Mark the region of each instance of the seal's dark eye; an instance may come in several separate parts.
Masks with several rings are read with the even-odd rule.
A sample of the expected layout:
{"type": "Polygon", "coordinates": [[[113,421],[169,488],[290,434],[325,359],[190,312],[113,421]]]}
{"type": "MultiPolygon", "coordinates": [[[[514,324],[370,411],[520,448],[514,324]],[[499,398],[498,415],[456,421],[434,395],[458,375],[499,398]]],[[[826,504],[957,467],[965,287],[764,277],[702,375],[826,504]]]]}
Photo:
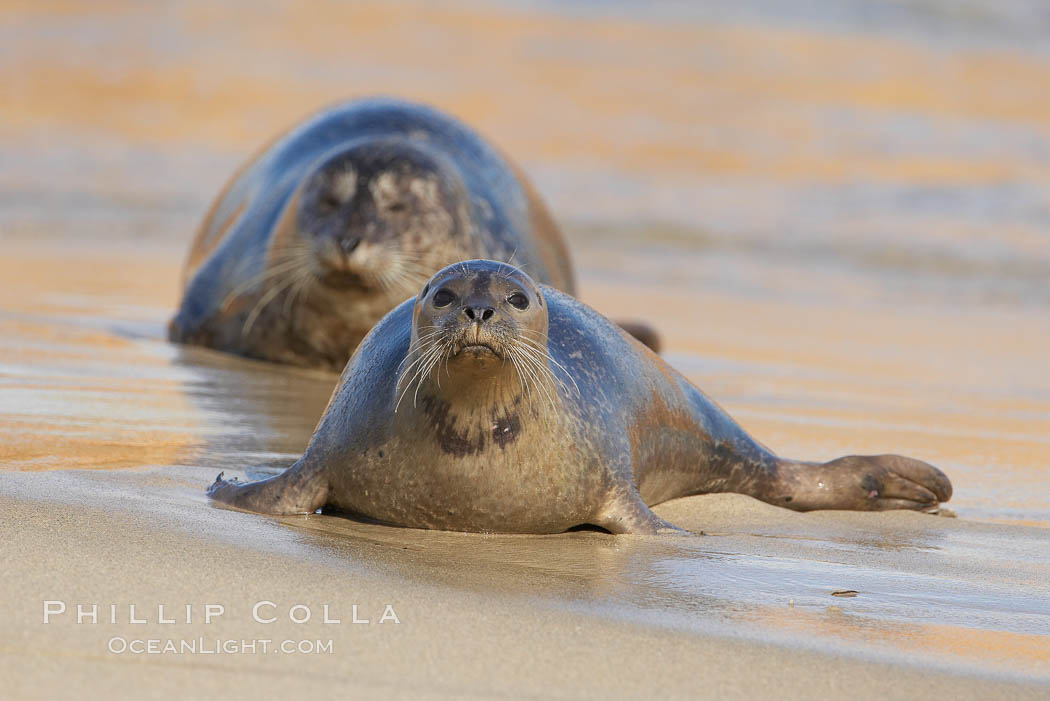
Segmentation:
{"type": "Polygon", "coordinates": [[[446,289],[441,289],[434,294],[433,303],[435,307],[446,307],[454,301],[455,295],[446,289]]]}
{"type": "Polygon", "coordinates": [[[402,212],[407,209],[407,205],[402,202],[395,202],[387,206],[387,212],[398,213],[402,212]]]}
{"type": "Polygon", "coordinates": [[[507,300],[511,305],[520,310],[524,310],[528,308],[529,304],[529,300],[524,294],[518,293],[513,293],[507,300]]]}

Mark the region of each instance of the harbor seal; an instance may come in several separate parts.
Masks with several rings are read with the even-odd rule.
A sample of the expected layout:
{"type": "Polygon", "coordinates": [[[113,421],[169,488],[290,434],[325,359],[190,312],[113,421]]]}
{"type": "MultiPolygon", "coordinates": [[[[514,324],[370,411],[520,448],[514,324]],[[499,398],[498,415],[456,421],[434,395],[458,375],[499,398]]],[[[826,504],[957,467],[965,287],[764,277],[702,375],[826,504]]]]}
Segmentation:
{"type": "Polygon", "coordinates": [[[540,281],[572,294],[576,288],[566,245],[549,212],[524,175],[474,131],[452,117],[424,105],[390,99],[368,99],[344,103],[317,114],[272,143],[234,175],[210,209],[196,237],[184,269],[182,302],[169,327],[169,339],[269,361],[341,372],[353,349],[380,318],[419,289],[430,275],[454,261],[482,257],[514,262],[540,281]]]}
{"type": "Polygon", "coordinates": [[[790,509],[932,510],[951,497],[951,483],[941,471],[919,460],[894,455],[846,456],[823,464],[783,459],[753,439],[708,397],[656,355],[591,308],[548,286],[537,284],[519,269],[493,261],[468,261],[439,270],[416,297],[395,308],[371,332],[353,355],[302,458],[278,476],[249,484],[217,478],[207,493],[217,502],[265,514],[311,513],[324,506],[400,526],[476,532],[557,533],[585,523],[616,533],[650,534],[679,532],[676,527],[655,515],[648,507],[673,498],[712,492],[739,492],[790,509]]]}

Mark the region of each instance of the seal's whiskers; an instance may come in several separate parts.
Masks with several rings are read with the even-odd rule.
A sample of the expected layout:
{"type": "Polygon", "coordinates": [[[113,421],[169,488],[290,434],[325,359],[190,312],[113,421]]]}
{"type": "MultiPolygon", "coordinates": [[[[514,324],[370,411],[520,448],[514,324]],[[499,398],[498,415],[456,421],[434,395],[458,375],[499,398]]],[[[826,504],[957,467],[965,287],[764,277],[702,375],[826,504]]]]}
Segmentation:
{"type": "MultiPolygon", "coordinates": [[[[413,407],[417,403],[419,387],[427,378],[437,363],[451,347],[451,343],[447,341],[443,342],[439,339],[435,339],[427,343],[420,344],[406,355],[406,359],[414,354],[416,355],[415,359],[402,371],[395,386],[395,391],[400,392],[395,406],[394,413],[398,411],[401,401],[415,383],[415,391],[413,397],[413,407]],[[407,376],[409,378],[401,390],[401,386],[407,376]]],[[[440,335],[440,331],[433,334],[440,335]]]]}
{"type": "Polygon", "coordinates": [[[510,346],[514,355],[521,360],[521,369],[545,395],[553,408],[557,405],[547,385],[553,386],[554,377],[549,368],[534,355],[532,350],[519,339],[511,339],[510,346]]]}
{"type": "Polygon", "coordinates": [[[242,327],[241,334],[242,339],[248,336],[258,317],[261,313],[273,299],[290,288],[295,283],[296,278],[290,276],[277,283],[261,297],[249,313],[242,327]]]}
{"type": "Polygon", "coordinates": [[[238,286],[226,298],[222,304],[226,305],[236,296],[254,287],[262,282],[268,282],[271,286],[257,301],[247,316],[241,330],[241,339],[248,337],[258,317],[267,306],[282,293],[291,292],[285,302],[283,312],[287,316],[295,302],[315,279],[312,266],[312,249],[306,244],[294,244],[276,251],[273,256],[273,261],[261,274],[238,286]]]}
{"type": "Polygon", "coordinates": [[[223,300],[220,307],[224,312],[234,300],[234,299],[244,293],[254,289],[271,279],[280,277],[297,269],[302,263],[297,260],[285,260],[266,267],[258,274],[239,284],[230,291],[223,300]]]}
{"type": "MultiPolygon", "coordinates": [[[[546,347],[547,335],[531,329],[521,329],[526,333],[533,333],[542,338],[542,343],[527,337],[522,338],[529,346],[544,356],[548,362],[552,364],[564,373],[572,383],[577,394],[580,395],[580,390],[578,385],[572,375],[567,368],[556,360],[554,358],[546,347]]],[[[561,380],[555,377],[560,383],[564,384],[561,380]]]]}

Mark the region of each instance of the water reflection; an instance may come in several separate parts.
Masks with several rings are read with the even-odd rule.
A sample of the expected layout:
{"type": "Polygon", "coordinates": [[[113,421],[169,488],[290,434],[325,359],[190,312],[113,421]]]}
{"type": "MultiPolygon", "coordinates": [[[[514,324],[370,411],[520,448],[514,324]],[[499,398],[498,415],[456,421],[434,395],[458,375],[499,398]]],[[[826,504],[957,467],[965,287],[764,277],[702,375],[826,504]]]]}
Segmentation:
{"type": "Polygon", "coordinates": [[[583,532],[554,537],[497,537],[409,531],[327,516],[285,520],[307,546],[323,548],[361,572],[378,567],[396,577],[476,592],[543,598],[557,606],[679,628],[722,626],[728,634],[778,630],[796,645],[879,645],[925,656],[945,654],[1047,676],[1049,595],[1044,569],[1050,534],[1048,326],[1050,107],[1045,14],[1039,3],[820,1],[791,5],[763,0],[695,4],[581,3],[348,3],[221,4],[179,0],[157,13],[134,3],[59,5],[24,3],[0,29],[4,74],[13,96],[0,112],[0,176],[0,467],[16,471],[189,466],[179,494],[195,514],[209,507],[202,490],[218,469],[250,468],[254,477],[285,467],[302,451],[336,379],[166,344],[162,328],[178,297],[178,264],[207,203],[239,162],[277,131],[318,106],[352,94],[394,93],[433,102],[469,120],[522,161],[570,232],[587,300],[616,316],[648,318],[666,334],[671,359],[774,450],[808,459],[894,449],[938,462],[954,477],[959,522],[772,513],[743,504],[699,500],[665,507],[671,520],[713,534],[698,540],[653,540],[583,532]],[[1002,531],[972,523],[974,518],[1012,523],[1002,531]],[[853,600],[829,597],[843,587],[860,591],[853,600]]]}
{"type": "Polygon", "coordinates": [[[252,478],[280,471],[294,462],[304,450],[338,380],[334,374],[279,367],[271,364],[247,360],[199,348],[175,347],[171,365],[180,375],[180,389],[207,428],[200,432],[200,442],[180,457],[183,463],[205,465],[222,469],[248,469],[252,478]]]}
{"type": "MultiPolygon", "coordinates": [[[[0,464],[9,469],[130,468],[151,465],[199,464],[208,468],[284,467],[302,452],[337,380],[336,376],[274,367],[198,349],[180,348],[162,338],[168,309],[154,301],[150,268],[157,266],[158,258],[118,256],[88,264],[72,258],[56,258],[51,251],[8,247],[12,254],[0,263],[6,284],[0,296],[0,388],[0,464]],[[145,271],[142,285],[128,279],[128,269],[145,271]],[[64,292],[71,283],[80,289],[75,295],[64,292]],[[132,282],[133,293],[119,289],[132,282]],[[104,281],[112,279],[120,282],[110,287],[104,281]]],[[[163,265],[164,274],[178,274],[174,265],[163,265]]]]}
{"type": "MultiPolygon", "coordinates": [[[[877,524],[846,527],[828,518],[807,523],[750,524],[759,534],[738,531],[699,538],[616,537],[596,532],[579,532],[556,536],[489,536],[398,529],[336,516],[283,518],[284,524],[302,533],[306,544],[331,551],[338,557],[367,563],[396,578],[430,583],[479,593],[541,598],[559,608],[601,616],[744,637],[774,632],[815,647],[843,644],[873,648],[888,655],[911,651],[943,658],[977,660],[1030,674],[1050,674],[1050,651],[1043,636],[1050,625],[1050,587],[1027,584],[1019,597],[1018,566],[1004,566],[993,580],[967,570],[950,548],[936,517],[925,517],[932,527],[889,528],[879,539],[871,535],[877,524]],[[832,590],[858,589],[856,598],[832,598],[832,590]]],[[[692,527],[712,518],[701,498],[677,502],[675,514],[692,527]]],[[[1050,536],[1040,536],[1042,548],[1050,545],[1050,536]]],[[[989,537],[1003,547],[1002,535],[989,537]]]]}

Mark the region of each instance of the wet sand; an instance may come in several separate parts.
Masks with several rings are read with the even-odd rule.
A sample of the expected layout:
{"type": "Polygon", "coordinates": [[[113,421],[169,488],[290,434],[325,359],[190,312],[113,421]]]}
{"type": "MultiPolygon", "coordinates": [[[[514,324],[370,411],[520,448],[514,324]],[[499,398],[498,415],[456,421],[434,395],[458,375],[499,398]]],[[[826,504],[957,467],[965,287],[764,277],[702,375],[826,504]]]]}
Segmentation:
{"type": "Polygon", "coordinates": [[[864,316],[890,339],[872,350],[857,341],[847,311],[749,302],[707,288],[687,297],[707,311],[705,325],[677,324],[674,304],[684,291],[668,289],[642,300],[592,274],[584,290],[598,305],[635,314],[654,307],[674,361],[766,443],[786,454],[817,458],[893,447],[942,464],[955,481],[957,519],[908,514],[793,513],[734,494],[682,499],[657,508],[662,516],[707,536],[692,539],[620,537],[588,532],[549,537],[507,537],[421,532],[322,516],[277,520],[213,507],[202,492],[219,469],[259,478],[291,463],[305,444],[335,378],[323,373],[286,370],[165,343],[160,333],[175,286],[152,285],[162,271],[134,258],[133,247],[109,262],[84,256],[71,266],[52,249],[24,248],[1,271],[23,312],[5,314],[3,460],[9,471],[0,478],[4,560],[18,564],[2,577],[5,637],[0,675],[26,698],[74,679],[85,688],[120,696],[129,683],[148,678],[157,694],[350,689],[374,697],[590,697],[597,693],[645,697],[655,688],[674,696],[836,695],[844,687],[860,698],[911,698],[921,687],[968,698],[1045,696],[1050,675],[1050,568],[1040,460],[1047,448],[1025,418],[1023,399],[1005,413],[1001,396],[980,394],[989,377],[953,382],[958,365],[1005,352],[976,343],[965,353],[943,351],[968,330],[940,322],[937,334],[914,334],[920,320],[901,313],[864,316]],[[332,641],[332,654],[131,655],[107,652],[119,640],[201,639],[332,641]],[[257,601],[333,608],[340,625],[259,624],[250,615],[257,601]],[[212,625],[127,624],[129,603],[142,612],[193,606],[196,620],[207,603],[222,603],[229,613],[212,625]],[[75,624],[74,604],[118,605],[117,624],[75,624]],[[821,353],[804,346],[788,317],[808,328],[827,326],[821,353]],[[69,614],[41,624],[44,600],[67,601],[69,614]],[[373,623],[389,602],[402,623],[373,623]],[[108,283],[131,264],[139,273],[124,278],[126,292],[108,283]],[[348,624],[354,603],[373,624],[348,624]],[[995,474],[981,460],[996,450],[995,474]],[[833,597],[838,590],[857,590],[856,598],[833,597]],[[981,435],[966,435],[981,420],[981,435]]]}
{"type": "MultiPolygon", "coordinates": [[[[683,500],[658,510],[686,527],[719,528],[708,537],[661,539],[580,533],[549,537],[489,537],[387,528],[320,516],[275,520],[209,507],[200,492],[200,470],[168,467],[156,470],[22,473],[3,480],[0,500],[5,516],[4,550],[18,562],[18,577],[6,576],[1,610],[7,623],[0,668],[9,697],[38,697],[75,685],[85,693],[124,697],[137,680],[154,696],[217,694],[248,698],[260,694],[346,691],[373,698],[555,698],[632,697],[803,698],[849,694],[858,698],[911,698],[932,693],[959,698],[1043,698],[1047,688],[1022,679],[1048,671],[1040,634],[977,631],[971,622],[894,621],[902,600],[943,611],[942,598],[996,594],[984,562],[974,560],[971,548],[1033,553],[1045,549],[1046,533],[1033,529],[975,524],[915,515],[793,514],[731,494],[683,500]],[[115,640],[195,640],[208,640],[332,641],[333,654],[122,655],[106,653],[115,640]],[[74,603],[100,603],[100,622],[75,624],[74,603]],[[42,624],[42,600],[65,601],[71,610],[42,624]],[[309,606],[314,619],[300,626],[286,620],[291,605],[309,606]],[[210,602],[227,607],[210,625],[201,621],[210,602]],[[259,616],[278,622],[253,622],[252,607],[257,602],[273,601],[259,616]],[[832,598],[830,589],[858,588],[857,598],[832,598]],[[158,624],[157,604],[165,604],[173,624],[158,624]],[[400,622],[377,622],[389,603],[400,622]],[[128,624],[130,604],[147,624],[128,624]],[[338,624],[320,622],[325,604],[338,624]],[[118,604],[117,623],[108,623],[110,603],[118,604]],[[191,624],[184,623],[186,602],[193,606],[191,624]],[[952,541],[969,545],[952,553],[952,541]]],[[[994,578],[1002,592],[1046,581],[1048,566],[995,561],[994,578]]],[[[984,617],[1015,624],[1039,615],[1007,608],[982,611],[984,617]]]]}
{"type": "Polygon", "coordinates": [[[76,685],[94,696],[250,695],[344,691],[375,698],[798,697],[1045,697],[1050,689],[1050,371],[1049,287],[1050,104],[1044,92],[1050,62],[1017,16],[925,16],[930,4],[897,3],[892,12],[858,0],[879,22],[852,24],[835,12],[789,20],[757,0],[720,18],[524,6],[457,3],[241,7],[173,2],[162,15],[119,3],[91,9],[10,3],[0,59],[9,100],[0,124],[0,205],[0,555],[9,565],[0,576],[0,686],[8,698],[34,698],[76,685]],[[567,228],[585,300],[611,316],[648,319],[665,334],[666,357],[773,450],[799,459],[893,451],[935,462],[953,478],[955,519],[912,514],[793,513],[732,494],[695,497],[659,506],[659,514],[707,536],[688,539],[617,537],[588,531],[541,538],[413,532],[324,515],[277,520],[215,508],[202,495],[218,470],[259,478],[291,463],[304,447],[335,379],[327,374],[283,369],[167,344],[163,328],[178,299],[180,260],[208,202],[244,155],[298,117],[331,100],[379,91],[427,99],[473,122],[522,162],[567,228]],[[332,640],[332,654],[118,654],[107,651],[111,639],[200,639],[332,640]],[[118,605],[118,623],[76,624],[75,604],[118,605]],[[159,606],[193,608],[192,623],[158,623],[159,606]],[[280,622],[253,622],[252,605],[274,601],[280,622]],[[44,600],[65,601],[71,611],[43,624],[44,600]],[[295,603],[311,607],[312,622],[297,626],[286,619],[295,603]],[[200,621],[209,602],[227,607],[213,624],[200,621]],[[401,623],[377,623],[389,603],[401,623]],[[341,624],[319,624],[325,603],[341,624]],[[150,622],[127,623],[130,603],[150,622]],[[370,624],[351,624],[353,604],[370,624]]]}

